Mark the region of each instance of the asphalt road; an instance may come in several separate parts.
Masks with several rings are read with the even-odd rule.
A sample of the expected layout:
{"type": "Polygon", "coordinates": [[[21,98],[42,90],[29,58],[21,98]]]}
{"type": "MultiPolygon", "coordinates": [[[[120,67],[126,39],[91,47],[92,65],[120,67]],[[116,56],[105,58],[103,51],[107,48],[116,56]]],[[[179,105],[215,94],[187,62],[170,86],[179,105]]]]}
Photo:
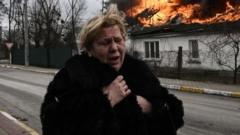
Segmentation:
{"type": "Polygon", "coordinates": [[[240,99],[238,98],[232,98],[219,96],[190,93],[171,91],[172,92],[179,97],[183,101],[185,110],[185,126],[181,129],[178,131],[179,135],[240,135],[240,127],[239,129],[240,121],[240,99]]]}
{"type": "Polygon", "coordinates": [[[40,105],[43,99],[43,97],[46,91],[46,87],[49,82],[53,77],[52,75],[43,74],[37,73],[18,70],[12,69],[0,68],[0,110],[5,111],[9,113],[18,119],[34,129],[41,134],[41,126],[39,116],[40,105]]]}
{"type": "MultiPolygon", "coordinates": [[[[185,126],[178,131],[179,135],[240,135],[240,98],[233,98],[217,96],[190,93],[186,93],[174,91],[170,91],[178,97],[183,100],[184,105],[185,109],[185,126]]],[[[22,121],[37,131],[41,134],[41,126],[39,120],[39,111],[41,102],[46,91],[46,86],[52,78],[52,75],[43,74],[12,69],[6,69],[0,68],[0,109],[9,113],[18,119],[22,121]]]]}

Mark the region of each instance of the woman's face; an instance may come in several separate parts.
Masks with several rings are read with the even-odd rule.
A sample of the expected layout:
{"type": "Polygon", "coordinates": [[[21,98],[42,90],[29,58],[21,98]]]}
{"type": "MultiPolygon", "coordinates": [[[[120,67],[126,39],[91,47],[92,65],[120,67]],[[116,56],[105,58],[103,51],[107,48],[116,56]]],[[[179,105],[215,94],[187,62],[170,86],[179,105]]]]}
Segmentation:
{"type": "Polygon", "coordinates": [[[123,63],[125,55],[125,39],[124,39],[118,26],[116,25],[112,25],[114,26],[107,27],[102,29],[102,31],[93,43],[92,47],[88,51],[89,53],[98,59],[102,62],[107,64],[114,68],[114,69],[118,71],[121,67],[123,63]]]}

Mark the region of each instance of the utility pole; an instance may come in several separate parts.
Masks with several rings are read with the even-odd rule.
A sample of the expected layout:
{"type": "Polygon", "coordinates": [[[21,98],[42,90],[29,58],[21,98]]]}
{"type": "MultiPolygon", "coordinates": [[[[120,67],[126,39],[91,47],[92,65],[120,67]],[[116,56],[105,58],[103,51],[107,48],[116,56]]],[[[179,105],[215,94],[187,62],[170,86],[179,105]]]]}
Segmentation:
{"type": "Polygon", "coordinates": [[[27,1],[29,0],[24,0],[24,34],[25,48],[25,56],[24,54],[25,62],[25,66],[29,66],[29,51],[28,36],[28,17],[27,12],[28,14],[27,9],[27,1]]]}
{"type": "Polygon", "coordinates": [[[178,50],[177,63],[177,75],[178,79],[181,79],[182,65],[182,46],[179,46],[178,50]]]}
{"type": "Polygon", "coordinates": [[[107,9],[110,3],[109,0],[102,0],[102,13],[104,13],[107,9]]]}
{"type": "MultiPolygon", "coordinates": [[[[0,44],[2,41],[2,22],[0,20],[0,44]]],[[[0,19],[1,19],[1,18],[0,17],[0,19]]]]}
{"type": "Polygon", "coordinates": [[[102,14],[104,12],[105,6],[105,2],[106,1],[102,0],[102,14]]]}

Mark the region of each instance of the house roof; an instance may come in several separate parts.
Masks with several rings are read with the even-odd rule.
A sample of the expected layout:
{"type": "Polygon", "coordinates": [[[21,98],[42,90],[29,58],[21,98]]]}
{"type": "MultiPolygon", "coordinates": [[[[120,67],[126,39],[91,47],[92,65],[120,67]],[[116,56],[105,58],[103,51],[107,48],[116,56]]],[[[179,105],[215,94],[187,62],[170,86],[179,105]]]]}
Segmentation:
{"type": "Polygon", "coordinates": [[[163,37],[170,36],[174,36],[193,35],[197,35],[209,33],[215,33],[234,32],[240,32],[240,21],[236,21],[234,22],[228,22],[209,24],[182,24],[184,23],[178,24],[171,24],[162,26],[143,28],[138,28],[137,30],[133,30],[130,32],[130,36],[135,37],[160,36],[165,36],[163,37]]]}

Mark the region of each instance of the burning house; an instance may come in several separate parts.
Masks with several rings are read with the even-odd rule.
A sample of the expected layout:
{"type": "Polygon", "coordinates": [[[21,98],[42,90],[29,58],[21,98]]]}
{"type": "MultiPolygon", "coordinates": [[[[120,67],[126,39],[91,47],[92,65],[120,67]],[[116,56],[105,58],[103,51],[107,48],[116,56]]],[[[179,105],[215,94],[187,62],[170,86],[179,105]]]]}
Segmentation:
{"type": "Polygon", "coordinates": [[[239,53],[240,43],[240,0],[111,0],[111,2],[115,2],[120,10],[123,10],[126,14],[126,19],[129,25],[131,42],[130,47],[130,51],[131,51],[140,58],[149,61],[153,61],[162,66],[176,66],[177,56],[179,47],[182,47],[183,67],[188,68],[197,67],[195,68],[214,69],[227,69],[226,62],[230,62],[230,67],[236,68],[235,63],[236,62],[240,63],[239,53]],[[231,46],[235,41],[235,48],[231,46]],[[237,62],[234,57],[237,56],[237,62]],[[237,55],[235,50],[238,50],[237,55]],[[217,54],[217,49],[219,49],[217,54]],[[222,54],[218,54],[222,52],[222,54]]]}
{"type": "Polygon", "coordinates": [[[189,24],[196,23],[206,24],[222,22],[231,21],[236,21],[240,19],[240,0],[111,0],[111,2],[116,3],[119,9],[124,11],[126,13],[128,22],[133,25],[140,25],[146,27],[166,25],[170,24],[176,21],[177,25],[179,23],[189,24]]]}

